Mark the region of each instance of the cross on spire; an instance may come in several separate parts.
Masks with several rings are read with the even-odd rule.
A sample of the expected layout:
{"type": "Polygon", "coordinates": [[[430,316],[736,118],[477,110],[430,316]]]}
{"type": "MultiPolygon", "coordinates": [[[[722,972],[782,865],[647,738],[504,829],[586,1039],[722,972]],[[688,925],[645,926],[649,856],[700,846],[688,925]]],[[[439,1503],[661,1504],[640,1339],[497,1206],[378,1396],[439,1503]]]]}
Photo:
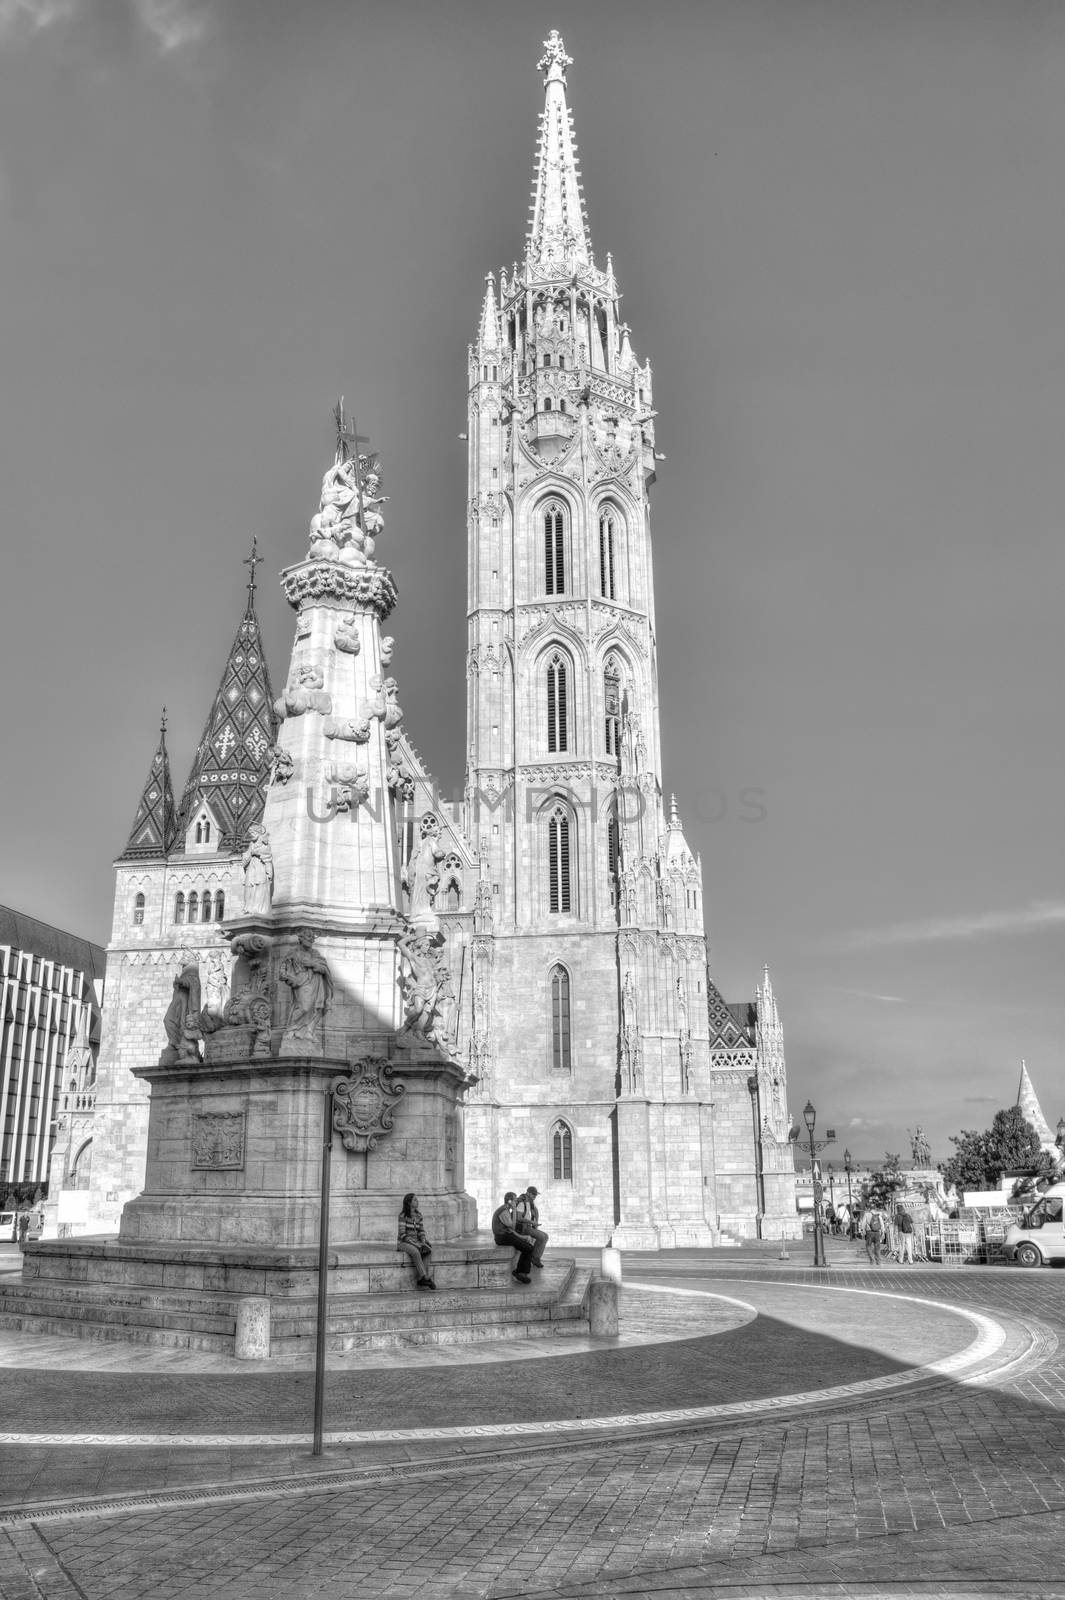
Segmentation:
{"type": "Polygon", "coordinates": [[[248,592],[248,608],[250,612],[254,607],[254,595],[256,587],[256,576],[255,569],[257,565],[263,562],[264,558],[260,557],[257,552],[257,537],[253,535],[252,551],[249,557],[245,558],[242,563],[249,567],[249,578],[247,586],[248,592]]]}

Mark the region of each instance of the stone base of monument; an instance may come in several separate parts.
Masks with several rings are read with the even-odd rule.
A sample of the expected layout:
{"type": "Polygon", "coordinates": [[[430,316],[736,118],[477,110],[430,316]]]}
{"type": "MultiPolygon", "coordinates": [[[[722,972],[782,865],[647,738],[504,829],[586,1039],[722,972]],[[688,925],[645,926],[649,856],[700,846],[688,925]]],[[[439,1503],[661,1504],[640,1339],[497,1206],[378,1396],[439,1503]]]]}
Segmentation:
{"type": "MultiPolygon", "coordinates": [[[[316,1333],[317,1253],[311,1249],[277,1250],[170,1243],[134,1244],[104,1238],[40,1241],[27,1247],[20,1283],[0,1288],[0,1326],[42,1333],[60,1333],[92,1340],[118,1340],[236,1354],[242,1303],[255,1300],[256,1340],[266,1325],[269,1341],[255,1348],[273,1358],[313,1356],[316,1333]]],[[[326,1344],[330,1351],[589,1334],[591,1273],[564,1258],[550,1259],[527,1287],[511,1280],[513,1252],[478,1236],[432,1247],[436,1292],[417,1289],[412,1265],[391,1246],[350,1243],[329,1251],[329,1290],[326,1344]]]]}

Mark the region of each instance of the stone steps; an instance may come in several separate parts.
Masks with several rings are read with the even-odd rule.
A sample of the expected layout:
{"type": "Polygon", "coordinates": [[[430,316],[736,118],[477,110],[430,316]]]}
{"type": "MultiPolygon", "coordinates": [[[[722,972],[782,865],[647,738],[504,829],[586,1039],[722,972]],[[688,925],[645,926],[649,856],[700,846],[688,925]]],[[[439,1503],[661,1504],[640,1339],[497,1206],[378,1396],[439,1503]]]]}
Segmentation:
{"type": "MultiPolygon", "coordinates": [[[[417,1291],[411,1276],[401,1291],[369,1293],[330,1290],[326,1342],[331,1351],[439,1343],[479,1343],[485,1340],[576,1335],[589,1332],[587,1301],[591,1273],[562,1258],[544,1269],[534,1284],[447,1289],[417,1291]]],[[[233,1353],[240,1294],[106,1282],[74,1282],[38,1277],[0,1288],[0,1327],[104,1341],[125,1340],[177,1348],[233,1353]]],[[[316,1334],[317,1298],[304,1294],[271,1300],[271,1356],[299,1355],[313,1351],[316,1334]]]]}

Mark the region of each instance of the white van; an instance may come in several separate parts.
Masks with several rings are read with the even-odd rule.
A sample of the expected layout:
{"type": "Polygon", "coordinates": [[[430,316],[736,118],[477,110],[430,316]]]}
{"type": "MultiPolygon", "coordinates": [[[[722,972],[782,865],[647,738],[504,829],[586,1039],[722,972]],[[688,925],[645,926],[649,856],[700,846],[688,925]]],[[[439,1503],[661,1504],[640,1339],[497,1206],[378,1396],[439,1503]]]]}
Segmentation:
{"type": "Polygon", "coordinates": [[[1022,1220],[1008,1227],[1003,1244],[1003,1254],[1025,1267],[1036,1267],[1065,1261],[1065,1183],[1055,1183],[1049,1187],[1025,1214],[1022,1220]]]}

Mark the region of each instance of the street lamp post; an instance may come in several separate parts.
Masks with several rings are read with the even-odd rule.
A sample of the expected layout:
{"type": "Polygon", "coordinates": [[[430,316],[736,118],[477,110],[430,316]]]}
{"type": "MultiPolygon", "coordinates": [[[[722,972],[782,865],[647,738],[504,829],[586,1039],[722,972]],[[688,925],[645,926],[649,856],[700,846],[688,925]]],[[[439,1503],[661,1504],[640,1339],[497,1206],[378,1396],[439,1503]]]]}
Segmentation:
{"type": "Polygon", "coordinates": [[[824,1140],[815,1141],[816,1110],[811,1102],[807,1101],[803,1114],[808,1136],[814,1204],[814,1267],[828,1266],[821,1229],[821,1209],[823,1198],[823,1190],[817,1153],[835,1140],[835,1129],[827,1129],[824,1140]]]}
{"type": "Polygon", "coordinates": [[[844,1154],[844,1165],[847,1178],[848,1208],[848,1214],[850,1214],[852,1207],[851,1180],[852,1166],[852,1157],[849,1149],[845,1149],[844,1154]]]}

